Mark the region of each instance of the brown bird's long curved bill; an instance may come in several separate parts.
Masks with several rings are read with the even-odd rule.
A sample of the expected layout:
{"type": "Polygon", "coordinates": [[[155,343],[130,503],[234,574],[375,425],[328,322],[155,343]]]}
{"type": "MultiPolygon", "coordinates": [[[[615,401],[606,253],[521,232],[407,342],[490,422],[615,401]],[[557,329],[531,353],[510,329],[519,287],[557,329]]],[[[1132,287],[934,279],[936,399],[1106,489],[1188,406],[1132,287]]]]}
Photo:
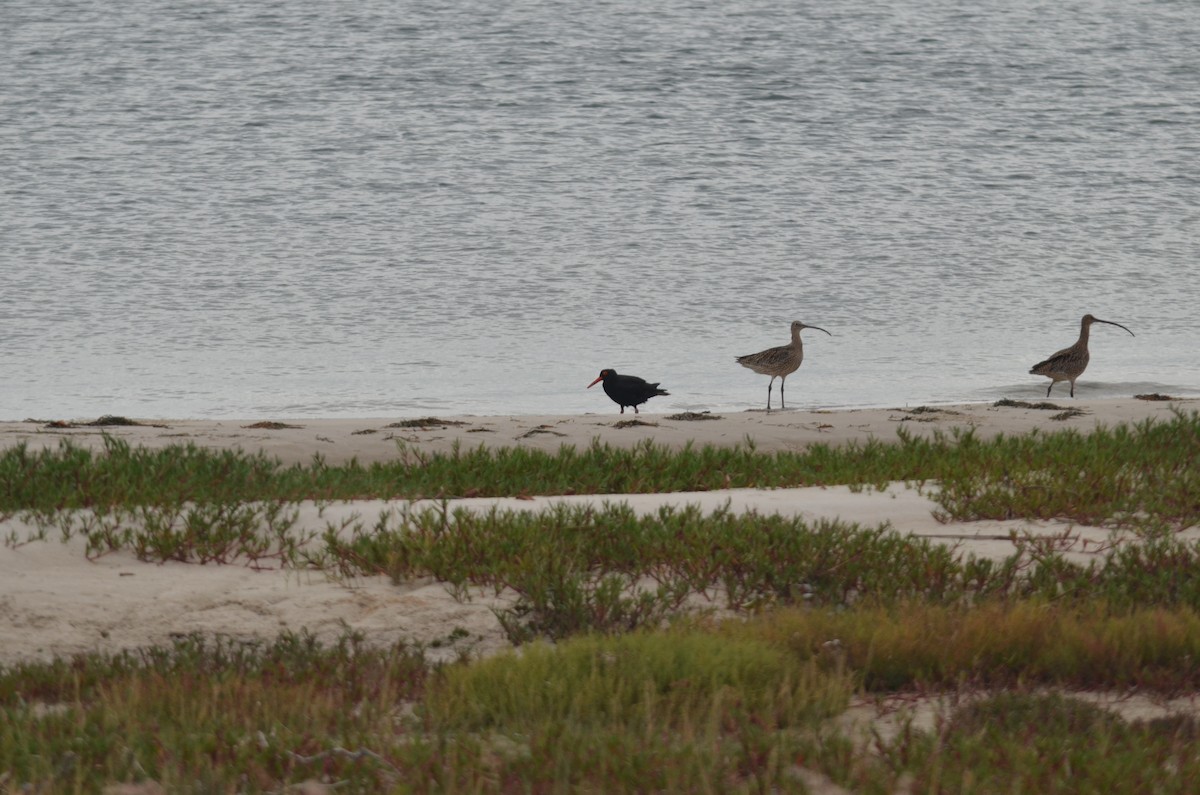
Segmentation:
{"type": "Polygon", "coordinates": [[[1099,322],[1111,325],[1117,326],[1127,331],[1132,336],[1136,336],[1133,332],[1126,327],[1121,324],[1115,322],[1097,319],[1094,319],[1094,322],[1099,322]]]}
{"type": "Polygon", "coordinates": [[[825,333],[830,336],[832,336],[832,334],[826,330],[822,328],[813,326],[805,326],[805,328],[823,331],[825,333]]]}

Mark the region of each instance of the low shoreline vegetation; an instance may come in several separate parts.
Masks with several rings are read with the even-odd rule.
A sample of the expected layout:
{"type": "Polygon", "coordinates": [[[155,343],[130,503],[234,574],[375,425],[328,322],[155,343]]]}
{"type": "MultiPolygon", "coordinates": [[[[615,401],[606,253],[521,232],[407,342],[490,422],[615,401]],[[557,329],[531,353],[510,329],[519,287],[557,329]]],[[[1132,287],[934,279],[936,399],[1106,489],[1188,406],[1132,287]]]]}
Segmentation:
{"type": "Polygon", "coordinates": [[[398,582],[432,576],[464,599],[488,591],[513,597],[496,615],[517,649],[485,659],[432,664],[419,646],[379,648],[353,632],[331,644],[288,633],[269,643],[187,636],[167,648],[0,666],[0,792],[97,792],[121,782],[151,782],[170,792],[282,792],[303,782],[322,792],[808,792],[825,781],[855,792],[1191,792],[1200,773],[1200,725],[1194,716],[1126,720],[1070,694],[1081,689],[1178,695],[1200,690],[1200,547],[1174,535],[1200,517],[1200,415],[1179,413],[1171,421],[981,441],[969,433],[767,455],[748,447],[671,452],[648,444],[633,450],[471,451],[425,457],[402,447],[392,464],[284,467],[264,457],[183,446],[148,452],[109,438],[101,455],[66,444],[40,454],[16,447],[0,453],[0,515],[86,539],[89,556],[130,549],[141,559],[311,567],[344,578],[382,574],[398,582]],[[896,480],[930,491],[947,519],[1061,518],[1135,531],[1138,543],[1113,544],[1088,566],[1073,562],[1051,544],[1021,538],[1004,561],[978,559],[887,528],[683,508],[640,517],[622,504],[539,511],[396,510],[316,531],[297,531],[295,503],[302,500],[623,492],[808,485],[882,486],[896,480]],[[942,694],[946,708],[930,726],[902,716],[895,731],[851,732],[836,721],[846,704],[892,694],[942,694]]]}
{"type": "Polygon", "coordinates": [[[511,642],[520,643],[540,637],[559,639],[583,632],[618,632],[654,626],[700,605],[742,613],[795,605],[841,609],[863,604],[890,605],[913,599],[935,605],[976,605],[992,600],[1040,600],[1069,603],[1099,600],[1123,610],[1152,605],[1200,609],[1200,544],[1156,533],[1132,543],[1115,543],[1085,565],[1039,539],[1014,538],[1016,551],[1001,561],[964,554],[929,539],[909,537],[886,527],[866,528],[839,521],[806,522],[799,518],[720,511],[706,514],[695,508],[665,508],[641,517],[624,504],[601,506],[559,506],[538,512],[430,509],[382,516],[374,525],[330,528],[310,560],[318,568],[348,576],[383,573],[399,583],[430,576],[464,599],[479,590],[516,596],[510,607],[495,610],[511,642]]]}
{"type": "Polygon", "coordinates": [[[1193,684],[1197,615],[1191,611],[1152,610],[1121,615],[1045,605],[993,606],[982,614],[909,605],[879,616],[871,611],[786,611],[740,623],[698,624],[612,636],[585,635],[474,661],[429,667],[419,648],[401,644],[381,649],[350,633],[329,646],[292,633],[266,644],[183,636],[170,647],[0,668],[0,792],[101,792],[110,783],[155,782],[146,792],[283,792],[304,783],[308,792],[812,792],[813,775],[853,792],[1189,793],[1200,774],[1200,721],[1188,714],[1126,719],[1070,693],[1078,686],[1116,687],[1146,680],[1096,674],[1116,662],[1166,675],[1159,684],[1193,684]],[[940,692],[943,708],[931,723],[902,710],[889,732],[843,730],[836,718],[853,700],[863,704],[903,688],[906,694],[940,692]],[[969,662],[969,674],[942,667],[946,657],[969,662]],[[1044,642],[1063,634],[1065,644],[1044,642]]]}
{"type": "Polygon", "coordinates": [[[555,454],[518,447],[459,449],[447,454],[426,454],[399,443],[395,461],[364,466],[354,461],[333,467],[317,457],[308,465],[285,466],[267,456],[230,450],[211,451],[188,444],[153,450],[132,447],[115,437],[106,437],[104,453],[94,453],[63,439],[58,448],[32,453],[23,444],[0,452],[0,515],[21,510],[105,509],[113,507],[348,500],[703,491],[716,489],[846,485],[883,487],[890,482],[938,483],[937,496],[947,519],[1063,518],[1085,523],[1133,526],[1153,520],[1165,527],[1186,527],[1200,523],[1200,412],[1176,412],[1170,420],[1099,428],[1087,433],[1069,430],[981,440],[969,431],[919,438],[900,430],[894,444],[875,440],[838,446],[814,445],[802,451],[761,453],[751,445],[671,449],[648,443],[627,450],[596,442],[581,450],[565,445],[555,454]]]}

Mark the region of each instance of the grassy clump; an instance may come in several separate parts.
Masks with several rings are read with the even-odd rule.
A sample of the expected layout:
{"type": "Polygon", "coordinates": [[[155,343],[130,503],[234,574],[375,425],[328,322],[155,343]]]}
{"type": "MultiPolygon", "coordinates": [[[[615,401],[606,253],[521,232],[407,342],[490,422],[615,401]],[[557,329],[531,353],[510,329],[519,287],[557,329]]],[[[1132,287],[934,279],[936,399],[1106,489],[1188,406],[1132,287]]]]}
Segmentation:
{"type": "Polygon", "coordinates": [[[47,540],[51,530],[58,530],[64,542],[78,535],[86,540],[85,553],[89,560],[120,550],[131,550],[139,560],[156,562],[173,561],[199,563],[239,563],[256,568],[289,565],[303,556],[303,548],[317,533],[295,529],[299,511],[293,506],[281,503],[202,502],[167,506],[110,507],[92,510],[52,511],[27,511],[21,516],[37,528],[24,540],[14,529],[4,541],[14,547],[37,540],[47,540]]]}
{"type": "Polygon", "coordinates": [[[1065,518],[1086,524],[1180,529],[1200,523],[1200,414],[1179,415],[1167,422],[1145,421],[1134,426],[1122,425],[1085,434],[1072,431],[997,438],[985,443],[968,436],[959,437],[958,456],[972,464],[940,474],[938,498],[946,517],[958,520],[1026,518],[1031,519],[1065,518]]]}
{"type": "Polygon", "coordinates": [[[843,671],[822,672],[815,665],[799,662],[782,650],[751,639],[734,640],[695,630],[675,630],[656,634],[634,633],[618,637],[583,636],[553,646],[541,643],[468,666],[448,669],[435,679],[423,704],[422,714],[426,727],[493,738],[503,738],[499,781],[510,780],[522,790],[633,792],[658,791],[806,791],[790,771],[800,750],[798,731],[845,708],[853,682],[843,671]]]}
{"type": "Polygon", "coordinates": [[[1191,607],[1116,608],[1100,600],[1069,603],[1021,600],[1010,602],[991,601],[973,605],[936,605],[914,601],[886,606],[862,606],[848,611],[781,609],[743,624],[729,623],[722,628],[734,638],[748,637],[784,647],[802,660],[834,660],[856,674],[865,689],[883,692],[908,688],[1011,687],[1035,683],[1082,689],[1089,688],[1121,690],[1133,687],[1163,692],[1200,689],[1200,673],[1190,661],[1200,658],[1200,612],[1191,607]]]}
{"type": "Polygon", "coordinates": [[[0,670],[0,784],[28,782],[37,792],[96,791],[103,782],[153,779],[171,791],[226,791],[241,779],[257,792],[269,789],[269,784],[329,773],[363,785],[377,786],[393,768],[378,756],[334,753],[333,749],[365,748],[396,732],[396,712],[405,700],[421,694],[427,673],[420,651],[403,646],[380,650],[366,645],[361,637],[347,636],[332,646],[324,646],[307,636],[285,635],[272,645],[184,637],[171,648],[110,656],[91,655],[45,664],[27,664],[0,670]]]}
{"type": "Polygon", "coordinates": [[[1195,723],[1174,725],[1169,722],[1127,722],[1092,703],[1058,694],[1003,693],[958,708],[946,723],[936,743],[930,736],[909,751],[915,791],[1079,793],[1100,792],[1136,795],[1147,792],[1180,793],[1192,792],[1200,770],[1200,755],[1195,754],[1195,723]]]}
{"type": "Polygon", "coordinates": [[[27,510],[45,511],[143,506],[182,505],[188,503],[223,503],[255,501],[255,495],[265,500],[287,500],[287,495],[279,493],[281,465],[263,454],[248,454],[240,450],[210,450],[190,445],[173,445],[158,451],[132,446],[116,437],[104,436],[104,454],[97,454],[63,439],[56,449],[31,452],[23,445],[7,448],[0,455],[0,513],[27,510]]]}
{"type": "Polygon", "coordinates": [[[832,734],[806,745],[807,757],[842,785],[856,792],[874,793],[913,792],[946,793],[1048,793],[1052,795],[1082,795],[1099,792],[1134,795],[1150,792],[1179,795],[1193,792],[1200,769],[1200,756],[1194,752],[1199,726],[1193,717],[1128,721],[1090,702],[1056,693],[1008,691],[981,698],[968,697],[930,730],[915,729],[911,717],[893,737],[876,736],[870,753],[865,753],[849,739],[832,734]]]}
{"type": "Polygon", "coordinates": [[[823,672],[779,648],[751,638],[723,638],[710,632],[675,630],[658,633],[633,633],[615,637],[581,636],[553,645],[538,643],[467,666],[446,670],[425,701],[427,719],[435,725],[470,730],[527,728],[548,722],[641,731],[650,726],[657,730],[727,722],[734,713],[767,716],[774,726],[796,726],[844,710],[854,685],[844,672],[823,672]]]}

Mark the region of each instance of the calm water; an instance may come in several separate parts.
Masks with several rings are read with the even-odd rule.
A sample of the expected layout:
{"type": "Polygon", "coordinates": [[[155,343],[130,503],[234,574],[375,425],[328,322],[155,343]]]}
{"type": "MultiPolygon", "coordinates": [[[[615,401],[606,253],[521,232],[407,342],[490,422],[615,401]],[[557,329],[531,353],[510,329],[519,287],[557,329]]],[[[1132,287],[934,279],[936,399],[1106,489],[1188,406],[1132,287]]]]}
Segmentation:
{"type": "Polygon", "coordinates": [[[616,413],[600,389],[584,390],[603,366],[661,381],[673,394],[649,403],[651,411],[760,408],[768,380],[736,365],[732,357],[786,342],[792,318],[824,327],[836,336],[807,332],[806,361],[787,391],[795,407],[896,405],[1045,395],[1045,379],[1025,374],[1032,364],[1074,341],[1084,312],[1128,325],[1138,336],[1097,325],[1080,397],[1200,392],[1200,4],[1194,0],[967,3],[952,0],[697,2],[354,2],[3,0],[0,16],[0,419],[88,417],[109,413],[148,417],[412,416],[433,413],[616,413]]]}

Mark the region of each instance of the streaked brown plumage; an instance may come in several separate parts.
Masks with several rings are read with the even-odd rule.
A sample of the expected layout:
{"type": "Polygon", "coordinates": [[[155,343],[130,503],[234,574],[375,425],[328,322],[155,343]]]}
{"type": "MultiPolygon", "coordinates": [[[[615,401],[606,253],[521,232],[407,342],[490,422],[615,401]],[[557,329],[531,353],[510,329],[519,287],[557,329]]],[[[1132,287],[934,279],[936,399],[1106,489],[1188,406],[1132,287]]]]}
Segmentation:
{"type": "Polygon", "coordinates": [[[784,408],[784,386],[787,376],[799,368],[803,360],[803,348],[800,336],[801,329],[809,328],[822,331],[832,337],[831,333],[820,327],[810,326],[794,320],[791,324],[791,342],[786,345],[775,347],[757,353],[735,357],[737,362],[757,373],[771,376],[768,387],[767,413],[770,411],[771,394],[773,382],[777,376],[781,379],[781,392],[780,409],[784,408]]]}
{"type": "Polygon", "coordinates": [[[1057,352],[1045,360],[1033,366],[1029,373],[1052,378],[1045,396],[1049,397],[1054,384],[1060,381],[1070,381],[1070,396],[1074,398],[1074,388],[1076,380],[1085,370],[1089,362],[1090,356],[1088,348],[1089,331],[1092,324],[1098,322],[1118,326],[1134,336],[1133,332],[1121,324],[1096,318],[1089,313],[1082,317],[1080,336],[1073,345],[1057,352]]]}

